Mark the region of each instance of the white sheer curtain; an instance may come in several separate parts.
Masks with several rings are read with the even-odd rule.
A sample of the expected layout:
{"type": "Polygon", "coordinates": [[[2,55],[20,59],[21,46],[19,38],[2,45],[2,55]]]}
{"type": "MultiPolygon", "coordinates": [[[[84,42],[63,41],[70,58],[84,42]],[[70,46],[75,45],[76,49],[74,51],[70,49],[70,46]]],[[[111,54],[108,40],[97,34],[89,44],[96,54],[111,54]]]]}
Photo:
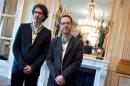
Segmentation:
{"type": "Polygon", "coordinates": [[[1,1],[0,4],[0,25],[1,23],[1,17],[4,5],[5,0],[0,0],[1,1]]]}
{"type": "Polygon", "coordinates": [[[17,7],[15,20],[13,30],[12,35],[11,39],[12,38],[11,42],[11,46],[10,49],[11,47],[9,54],[8,67],[8,69],[9,73],[8,78],[10,78],[10,76],[12,68],[14,56],[13,57],[12,48],[13,42],[18,28],[21,22],[22,14],[24,4],[24,0],[18,0],[18,2],[17,7]]]}
{"type": "Polygon", "coordinates": [[[1,0],[0,7],[0,35],[1,37],[2,26],[3,24],[2,19],[2,15],[4,4],[5,0],[1,0]]]}

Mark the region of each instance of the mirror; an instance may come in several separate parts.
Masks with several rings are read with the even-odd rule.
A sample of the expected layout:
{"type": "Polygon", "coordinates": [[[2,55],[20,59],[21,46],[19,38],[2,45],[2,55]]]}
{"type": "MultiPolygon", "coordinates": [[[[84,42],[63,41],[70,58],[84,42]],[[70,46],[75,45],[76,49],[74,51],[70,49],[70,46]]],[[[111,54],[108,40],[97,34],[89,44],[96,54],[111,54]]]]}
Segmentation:
{"type": "MultiPolygon", "coordinates": [[[[60,0],[62,9],[62,12],[60,13],[67,14],[71,15],[74,21],[74,28],[72,32],[75,36],[80,35],[84,38],[83,39],[84,45],[86,45],[85,41],[89,41],[89,45],[91,46],[91,50],[94,49],[95,49],[100,48],[104,50],[106,48],[107,36],[108,35],[111,23],[111,21],[112,7],[113,0],[60,0]]],[[[91,53],[95,54],[95,51],[93,50],[91,53]]]]}

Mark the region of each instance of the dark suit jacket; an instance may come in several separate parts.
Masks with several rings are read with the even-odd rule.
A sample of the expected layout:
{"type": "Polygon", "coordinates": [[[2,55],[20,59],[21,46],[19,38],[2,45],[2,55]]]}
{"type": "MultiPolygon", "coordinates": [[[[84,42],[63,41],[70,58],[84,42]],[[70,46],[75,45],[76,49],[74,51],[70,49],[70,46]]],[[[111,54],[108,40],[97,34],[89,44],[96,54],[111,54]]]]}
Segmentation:
{"type": "Polygon", "coordinates": [[[84,53],[87,54],[91,54],[92,51],[92,47],[88,45],[85,45],[84,48],[84,53]]]}
{"type": "Polygon", "coordinates": [[[51,31],[44,27],[42,29],[37,35],[37,37],[35,39],[33,45],[32,42],[32,33],[31,24],[29,23],[27,24],[21,24],[19,28],[16,36],[14,41],[13,48],[13,52],[15,59],[14,57],[14,62],[13,66],[12,71],[13,72],[20,74],[22,73],[23,69],[27,64],[31,66],[33,71],[34,73],[34,71],[38,71],[39,73],[40,69],[40,68],[46,58],[46,55],[48,51],[49,46],[51,39],[51,31]]]}
{"type": "Polygon", "coordinates": [[[52,42],[49,49],[47,56],[47,64],[49,68],[50,72],[50,74],[48,82],[48,86],[59,86],[54,82],[56,81],[54,81],[57,76],[61,74],[62,74],[65,80],[66,84],[63,86],[75,86],[71,84],[74,84],[73,80],[74,76],[73,77],[74,71],[75,73],[78,68],[79,68],[82,61],[83,53],[83,45],[82,41],[78,38],[76,38],[72,36],[72,37],[69,42],[65,53],[63,61],[61,60],[62,58],[62,42],[60,37],[53,40],[52,41],[52,42]]]}

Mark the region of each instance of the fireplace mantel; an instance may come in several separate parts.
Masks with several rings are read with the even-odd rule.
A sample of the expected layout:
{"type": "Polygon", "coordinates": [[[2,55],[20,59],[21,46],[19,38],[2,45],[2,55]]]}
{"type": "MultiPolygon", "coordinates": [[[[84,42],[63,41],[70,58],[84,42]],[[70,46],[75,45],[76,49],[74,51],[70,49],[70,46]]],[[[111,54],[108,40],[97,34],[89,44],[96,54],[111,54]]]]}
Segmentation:
{"type": "Polygon", "coordinates": [[[109,61],[103,60],[99,60],[97,59],[84,57],[82,62],[81,67],[90,68],[91,69],[95,69],[96,71],[94,82],[94,85],[92,86],[104,86],[105,81],[107,73],[109,61]]]}
{"type": "MultiPolygon", "coordinates": [[[[109,61],[95,59],[93,58],[88,58],[85,56],[84,56],[81,66],[82,67],[93,69],[97,70],[96,71],[94,82],[94,85],[92,86],[104,86],[104,83],[106,78],[107,72],[109,61]]],[[[48,80],[49,72],[48,67],[47,69],[46,61],[42,67],[41,72],[41,74],[39,80],[38,86],[46,86],[48,80]]],[[[9,73],[5,74],[7,70],[6,67],[7,69],[6,65],[8,64],[5,64],[5,66],[3,61],[1,62],[0,60],[0,62],[2,66],[0,66],[0,70],[2,70],[0,73],[0,76],[2,74],[7,77],[9,77],[5,75],[9,75],[7,74],[9,73]],[[4,66],[6,70],[3,70],[3,69],[4,66]]]]}

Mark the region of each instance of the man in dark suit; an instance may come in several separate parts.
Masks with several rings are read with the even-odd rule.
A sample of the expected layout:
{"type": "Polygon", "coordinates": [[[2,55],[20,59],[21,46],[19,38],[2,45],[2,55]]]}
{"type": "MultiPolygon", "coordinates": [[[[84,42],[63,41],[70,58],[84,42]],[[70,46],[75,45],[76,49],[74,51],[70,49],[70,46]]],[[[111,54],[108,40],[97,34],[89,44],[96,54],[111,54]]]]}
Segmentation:
{"type": "Polygon", "coordinates": [[[47,57],[47,64],[49,68],[50,72],[50,74],[47,86],[76,86],[75,83],[74,79],[75,77],[76,70],[79,68],[82,61],[83,53],[83,45],[82,41],[78,38],[71,35],[72,23],[72,18],[68,15],[63,15],[60,20],[60,29],[62,34],[61,36],[54,39],[53,39],[48,52],[47,57]]]}
{"type": "Polygon", "coordinates": [[[87,54],[91,54],[92,52],[92,46],[89,45],[89,41],[87,39],[86,41],[86,45],[84,47],[84,53],[87,54]]]}
{"type": "Polygon", "coordinates": [[[14,42],[13,47],[14,61],[12,69],[11,80],[11,86],[23,86],[23,82],[25,83],[24,86],[37,86],[38,77],[40,73],[40,70],[41,66],[45,60],[46,59],[46,55],[48,51],[49,46],[51,39],[51,31],[45,27],[43,26],[43,22],[47,19],[48,15],[48,11],[44,4],[38,4],[33,7],[32,12],[34,18],[34,22],[31,23],[21,24],[19,28],[16,36],[14,42]]]}

